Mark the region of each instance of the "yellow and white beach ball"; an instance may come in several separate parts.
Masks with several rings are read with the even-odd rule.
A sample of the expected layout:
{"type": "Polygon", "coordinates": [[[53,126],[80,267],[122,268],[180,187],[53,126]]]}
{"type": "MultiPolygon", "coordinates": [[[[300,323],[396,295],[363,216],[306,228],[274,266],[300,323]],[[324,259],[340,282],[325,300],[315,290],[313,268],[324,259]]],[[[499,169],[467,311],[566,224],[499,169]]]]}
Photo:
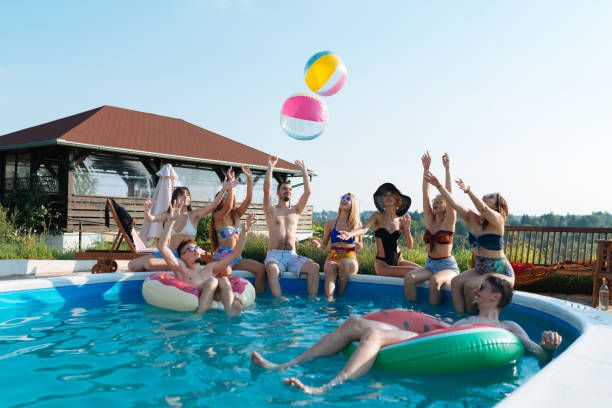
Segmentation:
{"type": "Polygon", "coordinates": [[[321,51],[312,56],[307,62],[304,71],[306,84],[312,91],[322,96],[329,96],[338,92],[343,86],[347,76],[347,72],[346,67],[340,57],[330,51],[321,51]]]}

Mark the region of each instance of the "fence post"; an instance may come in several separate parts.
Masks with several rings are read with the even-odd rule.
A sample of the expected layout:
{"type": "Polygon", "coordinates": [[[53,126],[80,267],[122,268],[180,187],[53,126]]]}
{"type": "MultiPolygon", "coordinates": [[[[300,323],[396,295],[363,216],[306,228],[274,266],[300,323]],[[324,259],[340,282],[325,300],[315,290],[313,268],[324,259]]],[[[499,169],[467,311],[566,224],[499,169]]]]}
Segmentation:
{"type": "Polygon", "coordinates": [[[79,221],[79,252],[82,252],[82,223],[83,222],[79,221]]]}

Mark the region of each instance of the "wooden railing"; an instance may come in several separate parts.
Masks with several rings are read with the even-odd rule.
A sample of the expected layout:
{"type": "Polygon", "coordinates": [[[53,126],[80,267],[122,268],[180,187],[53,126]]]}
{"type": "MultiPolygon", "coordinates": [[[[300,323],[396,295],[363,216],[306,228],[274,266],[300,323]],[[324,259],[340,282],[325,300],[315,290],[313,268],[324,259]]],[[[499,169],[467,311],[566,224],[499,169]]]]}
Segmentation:
{"type": "Polygon", "coordinates": [[[566,261],[589,264],[597,261],[597,241],[612,238],[612,228],[551,227],[519,226],[505,226],[505,253],[510,261],[518,263],[526,263],[538,266],[553,265],[566,261]]]}

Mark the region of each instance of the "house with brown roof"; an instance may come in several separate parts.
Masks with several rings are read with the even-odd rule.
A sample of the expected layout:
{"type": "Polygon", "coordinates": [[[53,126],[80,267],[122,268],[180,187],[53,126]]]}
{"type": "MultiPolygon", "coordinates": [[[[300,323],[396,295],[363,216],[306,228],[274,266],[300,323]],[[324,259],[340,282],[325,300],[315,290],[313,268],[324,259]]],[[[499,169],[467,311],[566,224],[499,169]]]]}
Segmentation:
{"type": "MultiPolygon", "coordinates": [[[[157,182],[156,172],[166,163],[171,163],[179,177],[179,184],[190,188],[194,207],[207,205],[220,188],[226,170],[231,166],[239,173],[241,164],[250,164],[254,179],[253,197],[250,210],[259,216],[254,231],[267,232],[262,210],[264,177],[268,154],[192,124],[180,119],[110,106],[103,106],[91,110],[0,136],[0,198],[17,189],[36,190],[48,195],[62,215],[59,224],[66,232],[81,231],[99,232],[109,230],[103,224],[105,199],[110,196],[126,208],[141,226],[145,200],[151,197],[157,182]]],[[[289,181],[295,184],[301,183],[301,172],[293,163],[279,159],[274,175],[275,182],[289,181]]],[[[310,236],[312,231],[312,208],[310,205],[300,219],[298,229],[300,237],[310,236]]],[[[246,179],[240,174],[236,193],[239,202],[246,192],[246,179]]]]}

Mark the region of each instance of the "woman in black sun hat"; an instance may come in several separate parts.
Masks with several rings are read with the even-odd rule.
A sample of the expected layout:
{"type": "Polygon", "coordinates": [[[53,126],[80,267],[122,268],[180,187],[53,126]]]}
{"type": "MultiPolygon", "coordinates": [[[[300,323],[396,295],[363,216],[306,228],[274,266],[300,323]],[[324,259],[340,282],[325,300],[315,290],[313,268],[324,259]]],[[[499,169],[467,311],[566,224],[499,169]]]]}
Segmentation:
{"type": "Polygon", "coordinates": [[[343,231],[340,236],[342,240],[365,234],[373,225],[375,230],[377,253],[375,264],[376,275],[404,278],[405,274],[422,266],[415,263],[404,260],[398,246],[398,239],[403,235],[407,246],[410,250],[413,246],[413,238],[410,231],[411,217],[406,214],[411,204],[410,196],[404,195],[391,183],[383,183],[374,194],[374,202],[379,212],[373,214],[364,227],[350,231],[343,231]]]}

